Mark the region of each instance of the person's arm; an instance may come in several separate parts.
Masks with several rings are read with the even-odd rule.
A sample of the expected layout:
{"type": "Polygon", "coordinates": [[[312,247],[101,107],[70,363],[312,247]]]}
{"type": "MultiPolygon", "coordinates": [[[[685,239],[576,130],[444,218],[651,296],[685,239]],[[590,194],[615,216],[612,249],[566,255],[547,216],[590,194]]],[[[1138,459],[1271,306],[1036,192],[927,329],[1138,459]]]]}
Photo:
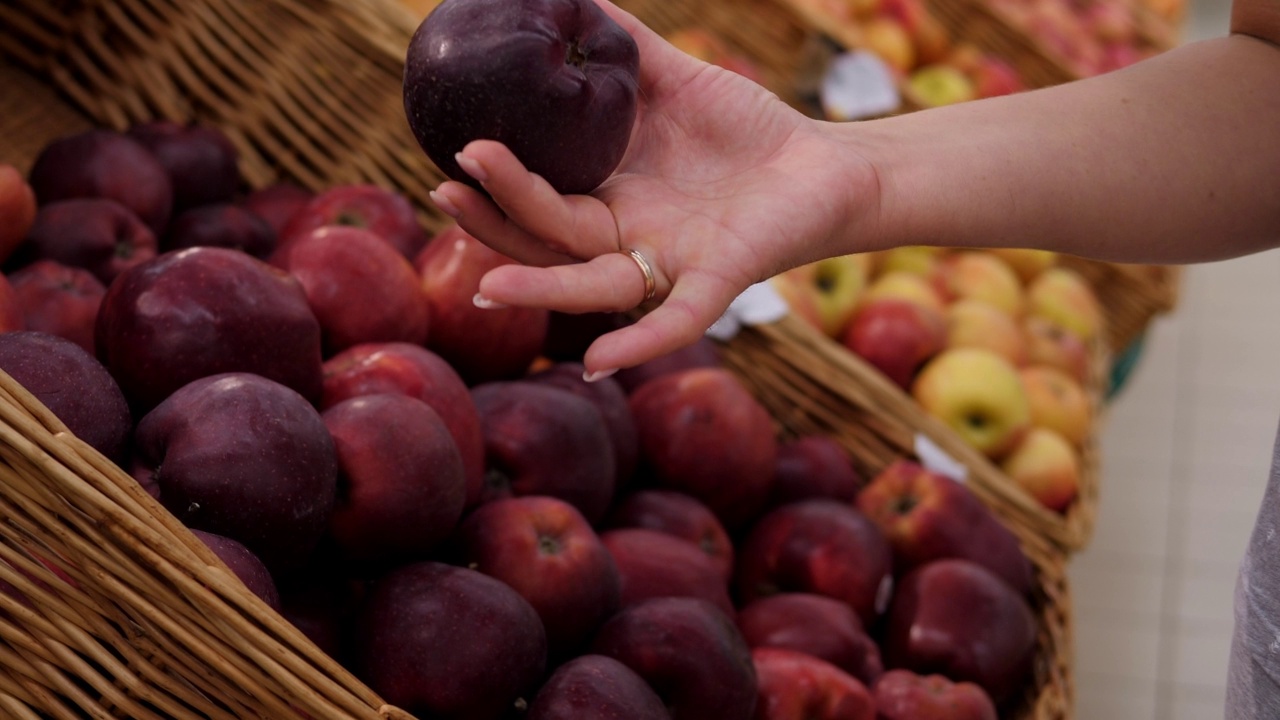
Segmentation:
{"type": "Polygon", "coordinates": [[[1100,259],[1129,262],[1184,263],[1222,259],[1280,246],[1280,46],[1280,3],[1270,0],[1245,0],[1235,5],[1232,36],[1185,46],[1117,72],[1053,88],[869,122],[833,126],[830,130],[875,165],[881,188],[880,206],[842,239],[841,253],[910,243],[962,246],[1021,246],[1050,249],[1100,259]]]}

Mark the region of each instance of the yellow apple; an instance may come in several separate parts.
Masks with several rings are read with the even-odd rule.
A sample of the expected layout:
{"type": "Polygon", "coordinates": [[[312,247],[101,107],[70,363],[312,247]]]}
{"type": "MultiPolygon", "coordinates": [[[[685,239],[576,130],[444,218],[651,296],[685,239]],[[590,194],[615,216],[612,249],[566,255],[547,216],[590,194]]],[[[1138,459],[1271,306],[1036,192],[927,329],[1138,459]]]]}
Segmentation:
{"type": "Polygon", "coordinates": [[[1087,382],[1090,368],[1090,353],[1087,345],[1072,333],[1043,318],[1031,316],[1024,319],[1023,326],[1027,351],[1027,365],[1044,365],[1056,368],[1081,383],[1087,382]]]}
{"type": "Polygon", "coordinates": [[[877,273],[882,274],[898,271],[911,273],[927,277],[932,276],[939,266],[940,260],[947,251],[943,248],[924,246],[902,246],[883,251],[878,260],[877,266],[877,273]]]}
{"type": "Polygon", "coordinates": [[[946,63],[936,63],[915,69],[908,76],[904,90],[909,99],[917,105],[926,108],[955,104],[977,99],[977,89],[975,83],[966,75],[958,69],[946,63]]]}
{"type": "Polygon", "coordinates": [[[825,259],[790,270],[775,278],[774,284],[798,315],[813,322],[824,334],[834,338],[841,334],[857,308],[868,281],[870,258],[860,254],[850,254],[825,259]]]}
{"type": "Polygon", "coordinates": [[[1060,370],[1048,366],[1036,365],[1021,369],[1020,374],[1030,409],[1032,426],[1053,429],[1074,445],[1080,447],[1088,437],[1092,424],[1092,412],[1089,400],[1080,384],[1060,370]]]}
{"type": "Polygon", "coordinates": [[[1036,427],[1030,430],[1023,439],[1001,463],[1001,469],[1014,481],[1048,509],[1058,512],[1064,512],[1078,495],[1081,475],[1079,455],[1070,442],[1051,429],[1036,427]]]}
{"type": "Polygon", "coordinates": [[[947,348],[971,347],[984,348],[995,352],[1016,366],[1024,365],[1026,357],[1026,342],[1024,333],[1016,321],[1007,313],[984,301],[970,298],[957,301],[947,307],[947,348]]]}
{"type": "Polygon", "coordinates": [[[1028,314],[1045,319],[1073,333],[1087,343],[1099,334],[1103,322],[1102,309],[1094,291],[1085,279],[1073,270],[1062,267],[1055,267],[1044,272],[1027,287],[1028,314]]]}
{"type": "Polygon", "coordinates": [[[922,368],[912,387],[912,395],[923,409],[950,427],[977,450],[994,459],[1000,459],[1015,446],[1030,427],[1030,410],[1025,391],[1016,368],[996,353],[981,348],[956,348],[940,353],[922,368]]]}
{"type": "Polygon", "coordinates": [[[863,294],[863,302],[881,298],[897,298],[918,304],[940,314],[945,313],[945,303],[941,294],[928,280],[919,275],[903,271],[891,271],[883,274],[873,281],[863,294]]]}
{"type": "Polygon", "coordinates": [[[964,298],[978,299],[987,302],[1014,317],[1021,316],[1024,307],[1023,286],[1018,276],[1008,264],[990,253],[979,251],[968,251],[950,255],[944,260],[935,276],[937,283],[946,299],[953,301],[964,298]]]}
{"type": "Polygon", "coordinates": [[[878,16],[870,19],[861,24],[862,48],[875,54],[892,68],[904,73],[908,72],[916,65],[916,50],[910,34],[902,24],[888,17],[878,16]]]}
{"type": "Polygon", "coordinates": [[[1029,283],[1046,270],[1056,265],[1057,261],[1057,253],[1045,250],[1018,248],[992,248],[985,251],[1002,260],[1012,268],[1024,284],[1029,283]]]}

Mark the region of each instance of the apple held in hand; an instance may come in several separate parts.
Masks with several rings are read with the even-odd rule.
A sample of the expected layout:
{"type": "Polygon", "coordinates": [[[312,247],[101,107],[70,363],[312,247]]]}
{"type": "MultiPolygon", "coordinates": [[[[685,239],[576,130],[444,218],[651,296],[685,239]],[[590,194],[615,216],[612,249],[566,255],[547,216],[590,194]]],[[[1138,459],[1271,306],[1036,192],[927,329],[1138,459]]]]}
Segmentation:
{"type": "Polygon", "coordinates": [[[957,432],[965,441],[990,458],[998,459],[1009,452],[1030,427],[1030,409],[1026,394],[1015,367],[1003,358],[988,350],[976,348],[959,348],[945,351],[926,364],[912,386],[912,394],[921,407],[957,432]]]}
{"type": "Polygon", "coordinates": [[[772,647],[761,647],[753,650],[752,655],[758,679],[758,699],[754,720],[792,720],[799,717],[808,720],[876,720],[876,710],[872,697],[863,683],[826,661],[794,650],[772,647]]]}
{"type": "Polygon", "coordinates": [[[445,0],[426,18],[412,38],[405,61],[404,98],[409,124],[425,152],[447,176],[480,188],[479,183],[460,168],[454,158],[471,140],[488,139],[504,143],[526,167],[562,194],[583,194],[592,191],[614,171],[626,151],[637,110],[639,53],[633,38],[590,0],[445,0]]]}
{"type": "Polygon", "coordinates": [[[997,711],[991,699],[982,688],[971,682],[954,682],[939,674],[921,676],[908,670],[898,669],[887,672],[873,688],[878,720],[998,720],[997,711]]]}
{"type": "Polygon", "coordinates": [[[603,655],[583,655],[560,666],[539,691],[525,717],[529,720],[670,720],[670,716],[662,700],[639,675],[618,661],[603,655]]]}

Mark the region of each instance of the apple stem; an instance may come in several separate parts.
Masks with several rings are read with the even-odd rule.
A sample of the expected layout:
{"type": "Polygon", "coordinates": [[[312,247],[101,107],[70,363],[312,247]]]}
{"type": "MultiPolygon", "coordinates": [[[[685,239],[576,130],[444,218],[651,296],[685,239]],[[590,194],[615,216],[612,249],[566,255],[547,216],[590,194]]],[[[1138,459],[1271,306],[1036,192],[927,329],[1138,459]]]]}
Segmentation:
{"type": "Polygon", "coordinates": [[[566,48],[565,62],[580,69],[584,68],[587,61],[587,57],[580,46],[575,42],[569,42],[566,48]]]}

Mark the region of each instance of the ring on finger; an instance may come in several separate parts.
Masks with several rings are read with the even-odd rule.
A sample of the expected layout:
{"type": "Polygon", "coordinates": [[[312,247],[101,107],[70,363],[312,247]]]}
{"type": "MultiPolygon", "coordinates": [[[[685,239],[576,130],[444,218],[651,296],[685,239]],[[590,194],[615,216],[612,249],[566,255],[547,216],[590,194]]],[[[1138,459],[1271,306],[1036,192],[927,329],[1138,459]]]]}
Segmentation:
{"type": "Polygon", "coordinates": [[[656,279],[651,265],[642,253],[634,248],[622,251],[633,260],[643,274],[644,288],[644,296],[642,302],[646,302],[650,300],[655,296],[656,290],[656,279]]]}

